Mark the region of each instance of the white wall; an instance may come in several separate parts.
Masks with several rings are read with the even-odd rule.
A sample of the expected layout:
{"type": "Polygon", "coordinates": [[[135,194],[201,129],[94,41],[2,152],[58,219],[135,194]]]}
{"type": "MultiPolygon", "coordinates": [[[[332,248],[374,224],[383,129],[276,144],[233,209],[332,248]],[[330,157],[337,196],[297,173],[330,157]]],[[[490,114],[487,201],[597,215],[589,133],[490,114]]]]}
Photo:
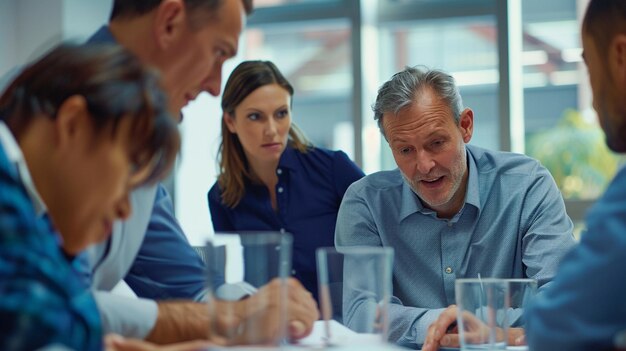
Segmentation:
{"type": "Polygon", "coordinates": [[[14,67],[23,65],[39,56],[62,40],[84,40],[107,21],[113,0],[3,0],[0,3],[0,76],[4,75],[14,67]]]}
{"type": "Polygon", "coordinates": [[[16,61],[13,65],[23,64],[36,58],[52,47],[62,39],[62,0],[48,0],[44,1],[36,0],[15,0],[16,5],[14,17],[17,19],[16,44],[16,61]]]}
{"type": "MultiPolygon", "coordinates": [[[[113,0],[0,0],[0,78],[13,67],[20,66],[37,57],[62,40],[82,41],[108,21],[113,0]]],[[[216,179],[216,156],[219,140],[221,111],[219,99],[205,93],[185,109],[185,118],[181,128],[183,139],[180,161],[177,168],[176,191],[176,214],[185,232],[192,243],[203,244],[206,237],[213,233],[206,197],[207,192],[216,179]]],[[[241,58],[228,61],[224,68],[224,81],[241,58]]]]}
{"type": "Polygon", "coordinates": [[[5,75],[16,61],[16,55],[17,49],[16,38],[17,26],[15,17],[17,0],[5,0],[0,2],[0,76],[5,75]]]}
{"type": "Polygon", "coordinates": [[[108,21],[112,6],[112,0],[63,0],[63,31],[64,39],[83,41],[108,21]]]}
{"type": "MultiPolygon", "coordinates": [[[[214,234],[207,202],[207,193],[211,186],[215,183],[217,174],[216,157],[220,140],[221,110],[219,98],[213,97],[204,92],[193,102],[188,105],[183,111],[185,117],[181,125],[182,139],[182,145],[180,161],[177,171],[176,186],[176,215],[185,233],[192,244],[197,245],[204,244],[206,238],[214,234]]],[[[241,62],[243,57],[242,53],[237,57],[226,62],[223,70],[222,89],[228,77],[237,64],[241,62]]],[[[240,48],[245,46],[240,42],[240,48]]]]}

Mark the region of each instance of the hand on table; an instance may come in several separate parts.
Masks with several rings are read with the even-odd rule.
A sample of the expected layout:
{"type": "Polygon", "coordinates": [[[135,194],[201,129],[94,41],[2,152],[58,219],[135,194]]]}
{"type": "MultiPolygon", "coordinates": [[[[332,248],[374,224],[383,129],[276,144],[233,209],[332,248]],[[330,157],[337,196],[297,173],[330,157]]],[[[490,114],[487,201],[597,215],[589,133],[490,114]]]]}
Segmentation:
{"type": "Polygon", "coordinates": [[[246,299],[234,302],[223,302],[217,305],[217,315],[221,317],[217,320],[219,334],[224,335],[226,340],[212,337],[212,340],[222,344],[270,344],[276,342],[281,333],[280,327],[279,312],[282,308],[286,309],[288,324],[287,336],[292,340],[300,339],[310,334],[315,320],[319,319],[319,314],[316,303],[312,296],[297,280],[291,278],[286,281],[287,294],[286,299],[281,293],[282,283],[280,279],[275,279],[266,285],[260,288],[258,292],[246,299]],[[220,313],[219,308],[224,309],[226,313],[220,313]]]}
{"type": "MultiPolygon", "coordinates": [[[[422,348],[423,351],[434,351],[439,349],[439,347],[460,347],[460,339],[458,327],[456,324],[458,309],[455,305],[451,305],[441,313],[437,320],[429,326],[426,339],[422,348]]],[[[468,341],[477,343],[488,338],[489,330],[488,326],[469,312],[464,312],[463,315],[464,332],[468,341]]],[[[509,328],[508,337],[508,345],[525,345],[525,336],[523,328],[509,328]]],[[[504,331],[499,327],[496,332],[497,334],[496,338],[500,340],[504,338],[504,331]]]]}
{"type": "Polygon", "coordinates": [[[426,338],[422,347],[422,351],[434,351],[438,350],[440,346],[453,347],[458,347],[459,343],[458,329],[456,327],[457,308],[456,305],[451,305],[440,314],[437,320],[430,325],[428,329],[426,338]]]}

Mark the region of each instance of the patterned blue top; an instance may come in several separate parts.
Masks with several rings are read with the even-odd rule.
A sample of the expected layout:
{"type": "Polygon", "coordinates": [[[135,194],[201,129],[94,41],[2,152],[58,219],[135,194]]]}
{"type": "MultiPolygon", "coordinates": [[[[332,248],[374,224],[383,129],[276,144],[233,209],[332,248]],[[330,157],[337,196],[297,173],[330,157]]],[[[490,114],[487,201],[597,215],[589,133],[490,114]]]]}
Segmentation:
{"type": "Polygon", "coordinates": [[[33,204],[21,182],[14,162],[10,162],[1,142],[0,145],[0,343],[2,350],[33,350],[52,344],[64,345],[69,348],[77,350],[102,350],[101,322],[95,302],[87,287],[83,285],[59,247],[56,235],[45,217],[37,217],[33,204]]]}
{"type": "Polygon", "coordinates": [[[211,189],[208,194],[208,201],[215,232],[266,230],[276,231],[283,230],[293,234],[293,275],[318,299],[315,251],[318,247],[332,247],[334,243],[334,235],[337,212],[344,194],[349,185],[363,177],[363,172],[341,151],[331,151],[315,147],[304,154],[289,146],[283,153],[276,171],[279,179],[276,189],[278,211],[273,210],[268,190],[265,185],[246,183],[246,192],[240,203],[233,209],[221,204],[221,192],[217,183],[211,189]]]}
{"type": "Polygon", "coordinates": [[[607,189],[605,193],[590,210],[586,217],[586,231],[582,234],[580,243],[563,261],[553,283],[530,307],[527,318],[527,338],[531,350],[543,351],[562,350],[574,351],[581,350],[604,350],[613,349],[613,339],[617,334],[626,331],[626,254],[626,168],[622,168],[607,189]]]}
{"type": "Polygon", "coordinates": [[[336,233],[336,246],[389,246],[395,249],[393,276],[393,296],[390,308],[390,339],[402,345],[414,348],[423,343],[428,327],[448,305],[455,304],[454,283],[457,278],[493,277],[498,278],[534,278],[543,286],[553,279],[560,259],[574,246],[573,225],[566,213],[562,197],[550,173],[535,160],[523,155],[485,150],[471,145],[466,145],[469,171],[467,191],[463,208],[450,220],[437,218],[436,213],[424,207],[419,199],[403,179],[398,169],[374,173],[355,183],[347,191],[338,214],[336,233]]]}

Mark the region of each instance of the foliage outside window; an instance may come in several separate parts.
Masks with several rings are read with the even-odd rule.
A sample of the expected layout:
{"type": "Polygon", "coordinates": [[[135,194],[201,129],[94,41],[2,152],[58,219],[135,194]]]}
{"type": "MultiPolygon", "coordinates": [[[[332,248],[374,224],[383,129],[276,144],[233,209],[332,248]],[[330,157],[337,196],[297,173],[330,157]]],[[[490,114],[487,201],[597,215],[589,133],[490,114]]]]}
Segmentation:
{"type": "Polygon", "coordinates": [[[609,150],[605,143],[604,134],[597,124],[586,121],[578,110],[566,109],[561,118],[555,126],[535,133],[527,134],[526,149],[527,154],[539,160],[551,173],[565,198],[574,199],[594,199],[601,195],[616,172],[620,162],[620,158],[609,150]]]}

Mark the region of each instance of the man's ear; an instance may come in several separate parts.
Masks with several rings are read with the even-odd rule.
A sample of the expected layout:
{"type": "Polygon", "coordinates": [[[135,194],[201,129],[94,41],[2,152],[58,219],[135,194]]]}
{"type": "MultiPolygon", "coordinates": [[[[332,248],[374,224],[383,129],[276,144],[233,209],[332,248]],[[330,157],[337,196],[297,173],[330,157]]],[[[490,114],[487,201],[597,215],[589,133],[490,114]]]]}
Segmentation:
{"type": "Polygon", "coordinates": [[[626,34],[617,34],[611,41],[609,48],[609,65],[611,70],[611,74],[620,88],[626,88],[626,34]]]}
{"type": "Polygon", "coordinates": [[[54,122],[55,128],[55,141],[56,145],[62,148],[71,148],[75,147],[75,141],[80,138],[90,138],[92,125],[90,119],[86,101],[84,97],[79,95],[73,95],[65,100],[58,109],[54,122]]]}
{"type": "Polygon", "coordinates": [[[157,8],[154,20],[153,29],[158,45],[160,49],[166,49],[172,46],[179,38],[181,29],[188,24],[187,23],[184,0],[163,0],[157,8]]]}
{"type": "Polygon", "coordinates": [[[464,142],[467,143],[471,140],[473,133],[473,111],[469,108],[465,108],[461,113],[459,120],[459,129],[461,133],[464,142]]]}
{"type": "Polygon", "coordinates": [[[222,117],[224,121],[226,126],[231,133],[236,134],[236,128],[234,124],[234,116],[227,112],[224,112],[222,117]]]}

